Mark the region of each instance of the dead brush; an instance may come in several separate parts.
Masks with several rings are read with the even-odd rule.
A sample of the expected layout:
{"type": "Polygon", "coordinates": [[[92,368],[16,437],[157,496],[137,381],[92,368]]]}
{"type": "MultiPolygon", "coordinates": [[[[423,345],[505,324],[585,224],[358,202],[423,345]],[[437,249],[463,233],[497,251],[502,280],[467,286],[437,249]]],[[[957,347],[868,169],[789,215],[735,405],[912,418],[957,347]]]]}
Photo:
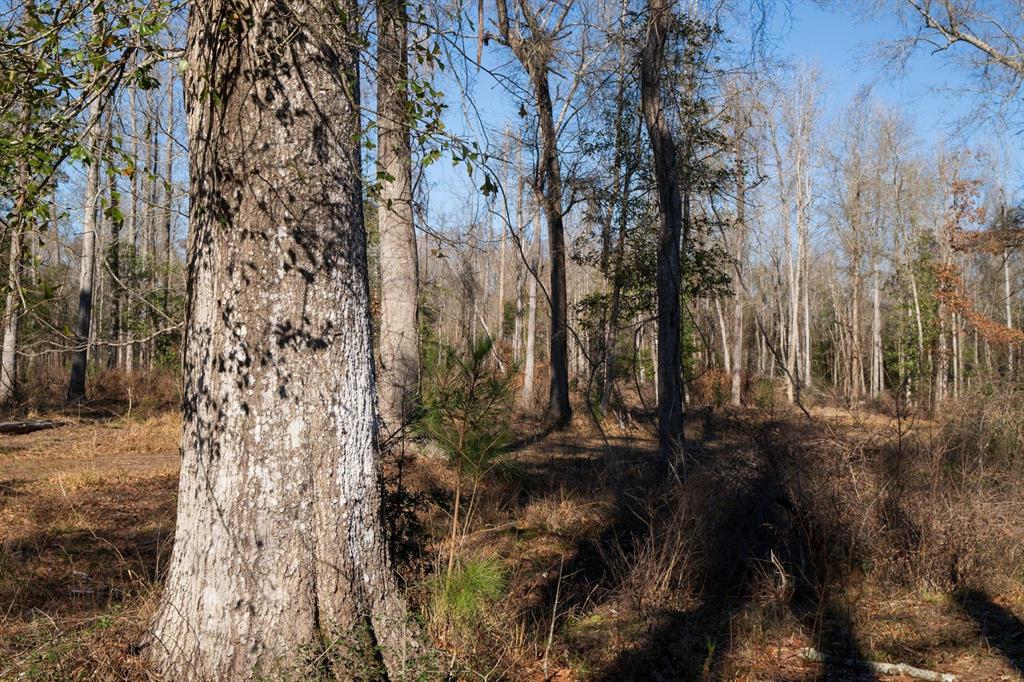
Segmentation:
{"type": "Polygon", "coordinates": [[[777,427],[759,434],[759,453],[783,493],[785,510],[794,525],[789,542],[790,556],[781,558],[796,580],[821,602],[825,592],[849,594],[848,588],[869,579],[900,587],[952,590],[1008,576],[1008,567],[1021,566],[1024,530],[1018,522],[1024,508],[1019,491],[1024,485],[1016,453],[1024,449],[1024,410],[1008,399],[995,406],[974,397],[936,431],[911,429],[899,416],[896,428],[864,422],[840,431],[807,423],[800,430],[777,427]]]}
{"type": "Polygon", "coordinates": [[[599,500],[584,501],[567,491],[563,483],[555,493],[530,502],[520,515],[519,522],[528,528],[538,528],[552,534],[576,536],[585,532],[588,525],[599,523],[606,504],[599,500]]]}
{"type": "Polygon", "coordinates": [[[750,579],[750,601],[759,609],[775,617],[782,617],[788,611],[795,592],[795,580],[772,549],[767,559],[756,561],[750,579]]]}
{"type": "Polygon", "coordinates": [[[1011,386],[999,384],[987,384],[976,388],[955,403],[946,405],[940,415],[941,425],[939,436],[944,446],[942,450],[942,464],[949,476],[959,477],[961,485],[979,484],[1004,475],[1021,475],[1020,463],[1024,458],[1024,410],[1019,391],[1011,386]]]}
{"type": "Polygon", "coordinates": [[[107,369],[97,372],[90,379],[90,402],[103,403],[114,403],[125,406],[126,413],[139,412],[145,415],[179,407],[181,398],[181,379],[177,372],[164,369],[155,369],[151,371],[127,372],[116,369],[107,369]]]}
{"type": "Polygon", "coordinates": [[[692,403],[698,405],[709,405],[718,408],[723,406],[729,402],[731,395],[731,374],[718,369],[707,369],[687,384],[692,403]]]}
{"type": "Polygon", "coordinates": [[[640,609],[652,605],[663,606],[684,596],[691,597],[697,583],[699,556],[698,527],[690,510],[688,501],[677,488],[657,497],[637,500],[631,510],[637,521],[639,530],[631,535],[617,535],[607,543],[599,544],[597,548],[603,564],[607,567],[610,589],[615,598],[625,601],[640,609]]]}

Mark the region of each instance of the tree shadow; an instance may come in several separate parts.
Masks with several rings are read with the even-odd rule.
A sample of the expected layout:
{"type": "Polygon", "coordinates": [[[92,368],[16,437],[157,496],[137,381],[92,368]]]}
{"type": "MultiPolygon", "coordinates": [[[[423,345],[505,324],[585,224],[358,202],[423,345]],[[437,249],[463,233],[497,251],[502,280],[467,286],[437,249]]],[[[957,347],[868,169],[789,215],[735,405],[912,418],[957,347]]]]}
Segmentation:
{"type": "Polygon", "coordinates": [[[818,634],[815,638],[817,645],[815,649],[825,657],[821,662],[822,669],[815,679],[821,682],[828,682],[846,680],[878,680],[877,675],[867,666],[868,660],[862,650],[856,635],[855,626],[848,610],[834,603],[827,603],[815,617],[820,623],[813,630],[818,634]]]}
{"type": "Polygon", "coordinates": [[[985,592],[978,590],[965,590],[957,595],[957,600],[964,613],[974,620],[986,641],[1002,655],[1018,674],[1024,674],[1024,622],[1007,609],[993,601],[985,592]]]}
{"type": "Polygon", "coordinates": [[[0,480],[0,501],[17,497],[23,497],[28,494],[25,489],[30,484],[30,480],[26,478],[4,478],[0,480]]]}
{"type": "MultiPolygon", "coordinates": [[[[67,499],[59,493],[46,491],[36,493],[30,508],[18,513],[26,521],[23,531],[13,533],[6,542],[0,543],[0,608],[12,621],[31,622],[39,612],[50,615],[73,614],[79,617],[90,617],[102,613],[160,581],[167,564],[173,532],[176,474],[114,483],[105,482],[92,488],[69,491],[67,499]]],[[[0,512],[11,498],[0,496],[0,512]]]]}
{"type": "MultiPolygon", "coordinates": [[[[604,597],[614,598],[614,576],[607,565],[607,546],[615,542],[626,565],[639,558],[651,529],[676,522],[668,503],[658,507],[660,518],[644,518],[640,508],[654,496],[669,494],[688,498],[689,513],[700,516],[693,546],[679,548],[699,556],[698,579],[703,587],[698,605],[675,609],[661,609],[647,615],[648,628],[639,645],[622,652],[596,676],[604,680],[644,679],[659,680],[714,679],[730,675],[724,667],[733,646],[733,621],[759,597],[759,591],[776,576],[776,567],[785,567],[792,591],[780,598],[777,607],[788,611],[813,634],[816,647],[825,657],[818,680],[877,679],[867,667],[853,624],[832,577],[808,564],[808,557],[821,549],[808,529],[778,472],[756,450],[775,444],[753,436],[745,452],[734,443],[720,441],[719,434],[744,428],[740,423],[725,424],[729,416],[694,415],[710,438],[700,438],[689,452],[687,479],[673,491],[666,491],[667,470],[654,467],[644,481],[648,486],[621,492],[617,497],[619,507],[615,518],[596,541],[577,547],[564,572],[580,583],[574,587],[561,584],[560,591],[567,609],[584,605],[578,595],[585,594],[594,606],[603,600],[595,586],[605,586],[604,597]]],[[[550,594],[536,610],[550,613],[552,605],[550,594]]]]}

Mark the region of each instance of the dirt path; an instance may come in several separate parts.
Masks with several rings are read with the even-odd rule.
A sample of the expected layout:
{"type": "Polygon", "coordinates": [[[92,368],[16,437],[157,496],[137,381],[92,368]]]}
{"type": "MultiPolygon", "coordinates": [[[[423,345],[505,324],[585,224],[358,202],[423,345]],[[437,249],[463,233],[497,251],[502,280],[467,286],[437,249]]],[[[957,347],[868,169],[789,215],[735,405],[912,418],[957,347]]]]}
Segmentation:
{"type": "Polygon", "coordinates": [[[65,424],[56,428],[23,435],[0,435],[0,480],[41,481],[83,476],[90,477],[176,473],[179,465],[178,444],[180,420],[176,414],[168,413],[140,421],[119,419],[65,424]]]}

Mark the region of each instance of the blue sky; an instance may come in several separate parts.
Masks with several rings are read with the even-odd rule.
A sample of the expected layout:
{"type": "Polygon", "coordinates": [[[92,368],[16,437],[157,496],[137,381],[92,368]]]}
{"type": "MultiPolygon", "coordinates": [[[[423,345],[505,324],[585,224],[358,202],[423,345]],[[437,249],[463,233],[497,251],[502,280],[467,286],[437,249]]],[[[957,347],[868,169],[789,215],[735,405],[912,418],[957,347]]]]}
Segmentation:
{"type": "MultiPolygon", "coordinates": [[[[867,3],[863,0],[827,3],[827,8],[812,0],[793,0],[786,9],[777,9],[768,32],[773,60],[795,64],[801,62],[818,67],[824,91],[820,101],[824,109],[821,123],[824,127],[841,116],[858,92],[869,87],[872,100],[900,109],[914,127],[922,145],[933,146],[948,140],[948,147],[983,145],[997,139],[1000,147],[1014,151],[1021,141],[1017,136],[996,137],[983,125],[965,131],[955,124],[969,117],[977,103],[954,92],[970,76],[951,61],[950,54],[935,55],[919,48],[900,69],[885,63],[881,44],[905,36],[907,32],[890,9],[871,13],[861,11],[867,3]]],[[[432,186],[431,213],[436,217],[443,213],[459,222],[468,220],[466,198],[474,195],[462,168],[452,168],[448,161],[440,161],[426,175],[432,186]]],[[[476,75],[473,91],[467,98],[475,102],[474,123],[477,114],[492,131],[508,122],[518,126],[518,101],[484,73],[476,75]]],[[[486,66],[502,71],[520,68],[506,51],[492,44],[484,53],[486,66]]],[[[454,131],[465,134],[462,104],[454,87],[448,84],[449,103],[448,124],[454,131]]],[[[1015,160],[1008,170],[1015,181],[1024,174],[1015,160]]],[[[738,48],[746,49],[738,36],[732,36],[738,48]]],[[[497,143],[500,137],[492,133],[491,143],[497,143]]],[[[474,211],[480,216],[480,202],[474,211]]]]}
{"type": "Polygon", "coordinates": [[[825,105],[827,118],[831,118],[845,107],[861,88],[869,86],[875,99],[900,107],[916,125],[924,142],[938,141],[947,135],[957,121],[970,113],[973,105],[948,90],[963,82],[965,74],[950,65],[946,58],[919,50],[912,55],[901,74],[896,68],[886,68],[879,47],[882,42],[900,37],[904,32],[892,12],[878,12],[873,17],[847,8],[860,2],[835,3],[828,10],[809,0],[794,2],[788,16],[776,16],[777,52],[779,58],[794,61],[801,60],[819,65],[826,86],[825,105]]]}

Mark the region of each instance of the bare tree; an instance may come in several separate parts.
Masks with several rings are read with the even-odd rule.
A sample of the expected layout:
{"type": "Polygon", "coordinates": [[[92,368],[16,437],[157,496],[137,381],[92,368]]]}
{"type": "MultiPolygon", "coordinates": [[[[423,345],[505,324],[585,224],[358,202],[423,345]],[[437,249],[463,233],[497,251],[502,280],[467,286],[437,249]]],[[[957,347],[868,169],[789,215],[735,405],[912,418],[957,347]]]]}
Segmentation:
{"type": "MultiPolygon", "coordinates": [[[[30,170],[27,158],[22,158],[18,165],[18,177],[20,190],[12,208],[13,224],[9,234],[7,285],[3,322],[3,343],[0,355],[0,406],[6,405],[14,397],[17,384],[17,356],[23,261],[22,235],[26,233],[29,221],[27,207],[30,182],[30,170]]],[[[27,0],[23,12],[22,29],[27,39],[30,33],[30,24],[35,12],[34,0],[27,0]]],[[[29,99],[27,95],[22,97],[20,117],[22,134],[27,137],[29,133],[29,99]]]]}
{"type": "Polygon", "coordinates": [[[680,360],[681,286],[680,252],[683,221],[683,210],[678,173],[676,144],[669,126],[662,96],[662,76],[666,46],[674,21],[670,0],[647,0],[648,13],[646,36],[640,59],[641,85],[641,107],[653,153],[658,201],[659,228],[657,258],[658,333],[657,338],[658,422],[659,445],[666,454],[678,453],[683,441],[683,397],[680,360]]]}
{"type": "Polygon", "coordinates": [[[509,15],[507,0],[496,0],[498,31],[497,39],[511,50],[526,72],[529,80],[537,113],[540,142],[537,177],[534,183],[534,189],[545,216],[550,256],[550,295],[551,318],[550,343],[550,385],[547,417],[551,427],[560,428],[567,426],[571,418],[569,395],[566,271],[566,251],[563,218],[563,181],[558,149],[558,135],[549,81],[551,62],[557,39],[573,6],[572,1],[562,4],[552,3],[542,11],[533,9],[528,2],[516,3],[516,15],[509,15]]]}
{"type": "MultiPolygon", "coordinates": [[[[90,343],[96,258],[97,224],[100,201],[99,179],[101,163],[103,98],[96,95],[90,105],[88,115],[88,145],[91,159],[88,165],[83,212],[83,230],[79,263],[79,284],[77,317],[75,327],[75,346],[73,354],[67,397],[68,402],[80,402],[86,397],[86,374],[90,343]]],[[[98,35],[102,33],[103,17],[99,5],[94,5],[93,30],[98,35]]]]}

